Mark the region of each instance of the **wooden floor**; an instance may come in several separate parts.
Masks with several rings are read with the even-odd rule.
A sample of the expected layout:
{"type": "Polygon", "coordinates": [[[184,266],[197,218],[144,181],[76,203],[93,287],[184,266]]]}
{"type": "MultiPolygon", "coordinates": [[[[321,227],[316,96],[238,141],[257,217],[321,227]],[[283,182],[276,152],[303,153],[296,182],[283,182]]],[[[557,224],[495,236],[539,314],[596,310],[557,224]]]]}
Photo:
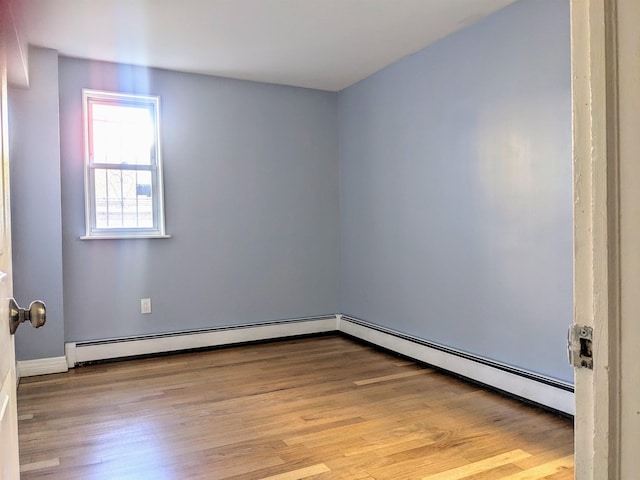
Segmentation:
{"type": "Polygon", "coordinates": [[[573,427],[570,421],[336,335],[75,368],[68,373],[23,379],[19,388],[19,418],[22,479],[137,479],[241,479],[284,480],[307,479],[395,480],[412,479],[573,479],[573,427]]]}

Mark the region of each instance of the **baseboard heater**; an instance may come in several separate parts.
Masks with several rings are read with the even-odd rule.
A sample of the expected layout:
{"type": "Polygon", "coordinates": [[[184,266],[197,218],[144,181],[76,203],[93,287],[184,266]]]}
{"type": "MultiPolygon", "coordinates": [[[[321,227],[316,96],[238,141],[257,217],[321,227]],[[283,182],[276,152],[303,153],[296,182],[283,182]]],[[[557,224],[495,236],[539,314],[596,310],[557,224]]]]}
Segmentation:
{"type": "Polygon", "coordinates": [[[186,331],[92,341],[73,342],[65,344],[65,353],[69,367],[96,361],[170,352],[227,345],[336,331],[337,327],[337,319],[336,315],[321,316],[218,327],[186,331]]]}
{"type": "Polygon", "coordinates": [[[338,314],[338,330],[342,333],[356,338],[449,372],[528,401],[571,415],[575,415],[574,386],[570,383],[518,368],[489,359],[399,332],[360,319],[338,314]]]}

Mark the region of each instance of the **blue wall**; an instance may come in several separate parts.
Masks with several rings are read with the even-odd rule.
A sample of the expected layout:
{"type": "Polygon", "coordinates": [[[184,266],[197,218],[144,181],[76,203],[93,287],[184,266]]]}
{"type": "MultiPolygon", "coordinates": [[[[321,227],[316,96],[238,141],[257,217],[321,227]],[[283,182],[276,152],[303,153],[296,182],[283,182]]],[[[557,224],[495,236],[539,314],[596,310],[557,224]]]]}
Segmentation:
{"type": "Polygon", "coordinates": [[[572,209],[569,2],[553,0],[521,1],[369,77],[339,94],[341,210],[341,312],[393,329],[571,382],[574,374],[567,363],[565,348],[566,328],[572,321],[572,209]]]}
{"type": "Polygon", "coordinates": [[[29,51],[30,89],[11,88],[9,93],[11,197],[12,223],[12,244],[14,295],[20,306],[26,309],[34,299],[43,300],[47,306],[47,322],[45,327],[36,330],[27,324],[20,327],[15,336],[17,360],[58,357],[64,355],[63,269],[61,227],[61,204],[58,85],[57,77],[58,55],[56,50],[32,48],[29,51]]]}
{"type": "Polygon", "coordinates": [[[66,58],[61,58],[59,66],[64,278],[65,334],[67,341],[97,339],[329,314],[339,311],[339,222],[337,120],[337,94],[326,92],[66,58]],[[84,232],[84,208],[81,97],[82,88],[160,95],[167,231],[172,239],[135,240],[78,240],[84,232]],[[152,315],[140,315],[140,298],[152,298],[152,315]]]}

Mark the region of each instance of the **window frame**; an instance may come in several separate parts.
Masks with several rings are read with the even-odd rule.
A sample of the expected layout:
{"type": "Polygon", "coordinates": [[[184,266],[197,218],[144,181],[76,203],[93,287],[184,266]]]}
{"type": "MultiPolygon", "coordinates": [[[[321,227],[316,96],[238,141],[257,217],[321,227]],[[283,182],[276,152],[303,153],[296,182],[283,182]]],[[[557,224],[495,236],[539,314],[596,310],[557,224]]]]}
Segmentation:
{"type": "Polygon", "coordinates": [[[98,239],[170,238],[166,233],[164,207],[164,188],[161,145],[160,124],[160,96],[134,94],[88,89],[82,89],[82,101],[84,136],[84,186],[85,208],[85,235],[80,237],[82,240],[98,239]],[[92,131],[93,125],[91,107],[92,103],[107,105],[125,105],[136,106],[149,109],[153,115],[154,152],[149,165],[133,165],[125,163],[100,163],[94,162],[92,157],[93,140],[92,131]],[[95,171],[99,169],[126,171],[147,171],[151,173],[151,191],[153,223],[153,227],[136,227],[132,228],[124,227],[97,227],[96,214],[95,171]]]}

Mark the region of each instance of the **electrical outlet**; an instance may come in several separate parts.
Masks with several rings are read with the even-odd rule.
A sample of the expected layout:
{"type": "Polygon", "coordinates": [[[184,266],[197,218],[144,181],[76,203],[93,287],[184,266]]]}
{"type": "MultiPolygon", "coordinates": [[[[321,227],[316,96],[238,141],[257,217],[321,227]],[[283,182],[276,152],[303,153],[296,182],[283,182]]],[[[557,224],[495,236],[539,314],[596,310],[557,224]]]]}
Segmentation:
{"type": "Polygon", "coordinates": [[[145,299],[141,299],[140,304],[141,302],[141,313],[144,314],[150,314],[151,312],[151,299],[149,298],[143,298],[145,299]]]}

